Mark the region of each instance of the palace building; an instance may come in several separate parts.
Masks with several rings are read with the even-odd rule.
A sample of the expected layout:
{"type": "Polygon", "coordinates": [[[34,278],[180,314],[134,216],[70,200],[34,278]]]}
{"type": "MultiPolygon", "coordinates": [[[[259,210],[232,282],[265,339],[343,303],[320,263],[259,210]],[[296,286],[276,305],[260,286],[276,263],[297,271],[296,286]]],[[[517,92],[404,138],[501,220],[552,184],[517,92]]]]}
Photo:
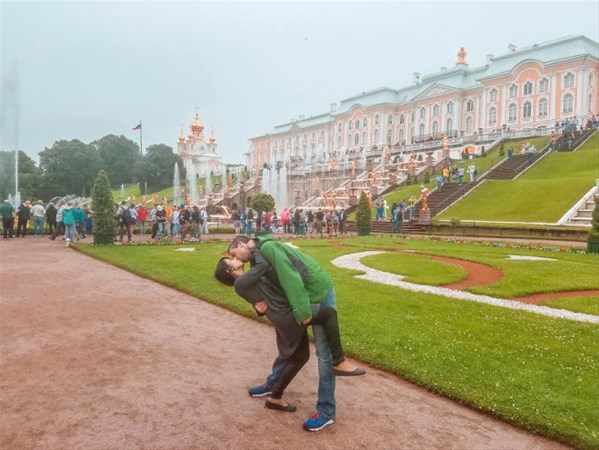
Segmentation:
{"type": "Polygon", "coordinates": [[[467,50],[458,49],[455,66],[429,74],[414,73],[412,85],[400,88],[383,87],[352,96],[332,105],[327,112],[277,125],[268,133],[251,138],[246,162],[251,171],[258,175],[265,169],[274,170],[286,166],[291,203],[298,205],[340,182],[350,172],[347,167],[366,169],[368,160],[386,155],[399,160],[417,153],[419,162],[426,158],[433,162],[443,157],[441,141],[450,142],[450,156],[459,155],[465,150],[477,153],[498,134],[522,130],[548,129],[565,120],[575,120],[580,124],[591,115],[599,113],[599,43],[584,36],[572,36],[521,48],[510,45],[506,54],[486,56],[486,65],[469,67],[467,50]],[[328,184],[323,183],[322,171],[337,173],[328,184]],[[305,181],[319,173],[317,183],[305,181]]]}

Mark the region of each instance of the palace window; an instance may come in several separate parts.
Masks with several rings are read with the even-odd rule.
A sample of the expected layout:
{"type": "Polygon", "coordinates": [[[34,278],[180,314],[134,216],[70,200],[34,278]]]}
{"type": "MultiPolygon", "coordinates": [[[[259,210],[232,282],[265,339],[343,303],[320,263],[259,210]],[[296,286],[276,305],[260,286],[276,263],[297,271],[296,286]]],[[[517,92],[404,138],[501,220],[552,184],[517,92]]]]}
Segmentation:
{"type": "Polygon", "coordinates": [[[491,102],[495,102],[497,97],[497,91],[496,89],[492,89],[489,93],[489,101],[491,102]]]}
{"type": "Polygon", "coordinates": [[[378,129],[375,129],[374,136],[374,143],[377,144],[379,139],[379,133],[378,129]]]}
{"type": "Polygon", "coordinates": [[[438,116],[440,113],[440,106],[437,104],[436,103],[433,107],[433,116],[438,116]]]}
{"type": "Polygon", "coordinates": [[[419,116],[420,120],[424,120],[425,118],[426,111],[424,107],[422,108],[421,108],[419,112],[419,116]]]}
{"type": "Polygon", "coordinates": [[[415,121],[415,111],[412,111],[411,116],[411,122],[414,123],[415,121]]]}
{"type": "Polygon", "coordinates": [[[509,122],[513,122],[516,120],[517,114],[517,109],[516,104],[513,103],[509,105],[508,112],[508,120],[509,122]]]}
{"type": "Polygon", "coordinates": [[[588,88],[590,89],[592,88],[593,80],[593,74],[591,74],[593,73],[589,74],[588,81],[588,88]]]}
{"type": "Polygon", "coordinates": [[[545,78],[541,80],[539,84],[539,92],[544,93],[548,91],[549,80],[546,78],[545,78]]]}
{"type": "Polygon", "coordinates": [[[391,125],[393,124],[393,116],[390,114],[388,117],[388,124],[391,125]]]}
{"type": "Polygon", "coordinates": [[[387,144],[390,145],[391,145],[392,141],[392,130],[388,130],[387,135],[387,144]]]}
{"type": "Polygon", "coordinates": [[[566,94],[563,98],[563,113],[572,113],[573,111],[574,98],[572,94],[566,94]]]}
{"type": "Polygon", "coordinates": [[[447,105],[447,113],[449,114],[453,114],[454,108],[454,103],[450,101],[447,105]]]}
{"type": "Polygon", "coordinates": [[[528,81],[524,84],[524,86],[523,91],[524,95],[530,95],[532,94],[533,86],[532,82],[528,81]]]}
{"type": "Polygon", "coordinates": [[[432,124],[432,133],[433,135],[437,135],[439,130],[438,129],[438,122],[436,121],[435,120],[432,124]]]}
{"type": "Polygon", "coordinates": [[[538,113],[539,117],[543,118],[547,116],[547,105],[548,107],[547,99],[544,98],[539,100],[538,108],[539,112],[538,113]]]}
{"type": "Polygon", "coordinates": [[[368,133],[364,132],[362,134],[362,145],[366,145],[367,139],[367,134],[368,133]]]}
{"type": "Polygon", "coordinates": [[[359,141],[360,137],[359,133],[356,133],[355,136],[354,141],[355,145],[359,145],[359,141]]]}
{"type": "Polygon", "coordinates": [[[340,147],[341,147],[342,143],[342,136],[340,135],[338,135],[338,139],[337,146],[340,147]]]}
{"type": "Polygon", "coordinates": [[[572,88],[574,85],[574,81],[575,79],[574,74],[570,73],[567,73],[564,77],[564,88],[572,88]]]}
{"type": "Polygon", "coordinates": [[[468,117],[466,121],[466,131],[467,133],[471,133],[472,131],[472,127],[473,121],[472,117],[468,117]]]}
{"type": "Polygon", "coordinates": [[[496,125],[497,111],[495,107],[491,107],[489,110],[489,117],[488,119],[489,125],[496,125]]]}
{"type": "Polygon", "coordinates": [[[469,100],[466,105],[466,111],[469,112],[473,112],[474,110],[474,102],[471,100],[469,100]]]}
{"type": "Polygon", "coordinates": [[[347,138],[347,144],[348,148],[350,145],[351,147],[352,139],[351,133],[348,133],[347,138]]]}
{"type": "Polygon", "coordinates": [[[514,84],[510,86],[509,91],[509,97],[511,98],[515,98],[517,95],[518,87],[514,84]]]}
{"type": "Polygon", "coordinates": [[[357,120],[355,122],[355,128],[358,129],[360,128],[360,122],[361,121],[357,120]]]}
{"type": "Polygon", "coordinates": [[[378,125],[379,123],[379,116],[377,113],[375,116],[375,125],[378,125]]]}
{"type": "Polygon", "coordinates": [[[403,114],[401,114],[399,119],[399,123],[402,125],[404,124],[405,120],[405,118],[403,114]]]}
{"type": "Polygon", "coordinates": [[[404,131],[405,130],[401,129],[399,131],[399,139],[400,143],[403,143],[404,141],[404,131]]]}
{"type": "Polygon", "coordinates": [[[341,133],[343,129],[343,125],[342,123],[338,123],[338,132],[341,133]]]}
{"type": "Polygon", "coordinates": [[[367,118],[364,118],[363,121],[363,127],[366,128],[368,123],[367,118]]]}
{"type": "Polygon", "coordinates": [[[530,119],[532,115],[532,106],[531,102],[528,101],[524,103],[523,108],[523,118],[526,119],[530,119]]]}
{"type": "Polygon", "coordinates": [[[448,134],[451,133],[453,127],[453,123],[451,118],[448,118],[446,124],[446,131],[448,134]]]}
{"type": "Polygon", "coordinates": [[[350,120],[348,123],[348,130],[352,130],[353,122],[350,120]]]}
{"type": "Polygon", "coordinates": [[[421,138],[424,134],[425,128],[424,124],[420,124],[419,127],[419,135],[421,138]]]}

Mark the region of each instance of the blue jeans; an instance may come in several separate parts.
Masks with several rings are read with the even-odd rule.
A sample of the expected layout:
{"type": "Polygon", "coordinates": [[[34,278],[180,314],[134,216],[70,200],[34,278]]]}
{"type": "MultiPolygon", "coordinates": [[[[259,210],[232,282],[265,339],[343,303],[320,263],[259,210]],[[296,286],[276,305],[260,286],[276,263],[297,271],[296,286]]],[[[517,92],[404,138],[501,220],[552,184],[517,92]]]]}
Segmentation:
{"type": "Polygon", "coordinates": [[[34,217],[34,232],[37,236],[43,234],[44,230],[44,217],[34,217]]]}
{"type": "MultiPolygon", "coordinates": [[[[331,419],[335,420],[336,416],[335,385],[336,387],[335,378],[332,371],[332,358],[324,327],[320,325],[312,325],[318,361],[319,378],[318,397],[316,409],[320,415],[327,419],[331,419]]],[[[267,377],[266,384],[269,388],[272,386],[283,368],[285,361],[277,357],[274,362],[271,374],[267,377]]],[[[322,300],[321,304],[336,309],[336,297],[334,289],[331,287],[325,299],[322,300]]]]}
{"type": "Polygon", "coordinates": [[[75,241],[76,237],[76,233],[75,224],[65,224],[65,240],[75,241]]]}

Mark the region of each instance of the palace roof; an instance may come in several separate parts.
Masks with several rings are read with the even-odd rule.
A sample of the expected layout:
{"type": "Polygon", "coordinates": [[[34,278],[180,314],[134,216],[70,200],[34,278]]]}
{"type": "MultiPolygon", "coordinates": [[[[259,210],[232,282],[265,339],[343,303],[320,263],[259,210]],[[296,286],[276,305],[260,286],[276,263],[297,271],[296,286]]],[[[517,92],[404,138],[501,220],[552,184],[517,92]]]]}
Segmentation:
{"type": "Polygon", "coordinates": [[[381,87],[341,100],[336,110],[331,112],[303,118],[276,126],[269,134],[277,134],[289,132],[293,127],[306,128],[333,122],[336,116],[345,113],[355,106],[367,107],[384,104],[401,104],[413,102],[421,98],[454,90],[463,90],[474,89],[482,86],[481,80],[493,78],[509,74],[516,65],[528,61],[539,61],[545,65],[553,64],[579,57],[591,57],[599,60],[599,43],[594,41],[583,35],[574,35],[535,44],[518,49],[514,47],[512,51],[498,56],[492,56],[484,66],[470,68],[466,65],[457,65],[453,68],[421,76],[419,82],[399,89],[381,87]]]}

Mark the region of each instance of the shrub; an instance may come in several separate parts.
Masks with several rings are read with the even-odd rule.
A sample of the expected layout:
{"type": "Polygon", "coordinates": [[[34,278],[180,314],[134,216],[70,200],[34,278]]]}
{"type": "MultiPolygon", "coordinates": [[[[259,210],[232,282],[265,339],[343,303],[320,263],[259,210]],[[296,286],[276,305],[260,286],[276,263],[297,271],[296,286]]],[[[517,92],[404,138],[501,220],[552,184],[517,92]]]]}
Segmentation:
{"type": "Polygon", "coordinates": [[[250,205],[251,208],[257,211],[258,215],[259,214],[266,211],[271,211],[275,208],[275,203],[273,198],[270,194],[266,193],[257,193],[252,199],[250,205]]]}
{"type": "Polygon", "coordinates": [[[369,235],[371,227],[371,210],[368,198],[363,191],[360,196],[359,202],[357,207],[356,218],[356,222],[358,235],[369,235]]]}
{"type": "Polygon", "coordinates": [[[592,216],[592,227],[590,231],[587,243],[587,253],[599,253],[599,195],[595,195],[595,205],[592,216]]]}
{"type": "Polygon", "coordinates": [[[94,213],[93,224],[93,238],[94,244],[112,244],[114,235],[115,225],[112,193],[109,181],[105,171],[101,169],[96,178],[92,190],[92,209],[94,213]]]}
{"type": "Polygon", "coordinates": [[[424,179],[424,183],[426,184],[430,183],[430,179],[431,177],[430,172],[427,171],[425,174],[424,179]]]}

